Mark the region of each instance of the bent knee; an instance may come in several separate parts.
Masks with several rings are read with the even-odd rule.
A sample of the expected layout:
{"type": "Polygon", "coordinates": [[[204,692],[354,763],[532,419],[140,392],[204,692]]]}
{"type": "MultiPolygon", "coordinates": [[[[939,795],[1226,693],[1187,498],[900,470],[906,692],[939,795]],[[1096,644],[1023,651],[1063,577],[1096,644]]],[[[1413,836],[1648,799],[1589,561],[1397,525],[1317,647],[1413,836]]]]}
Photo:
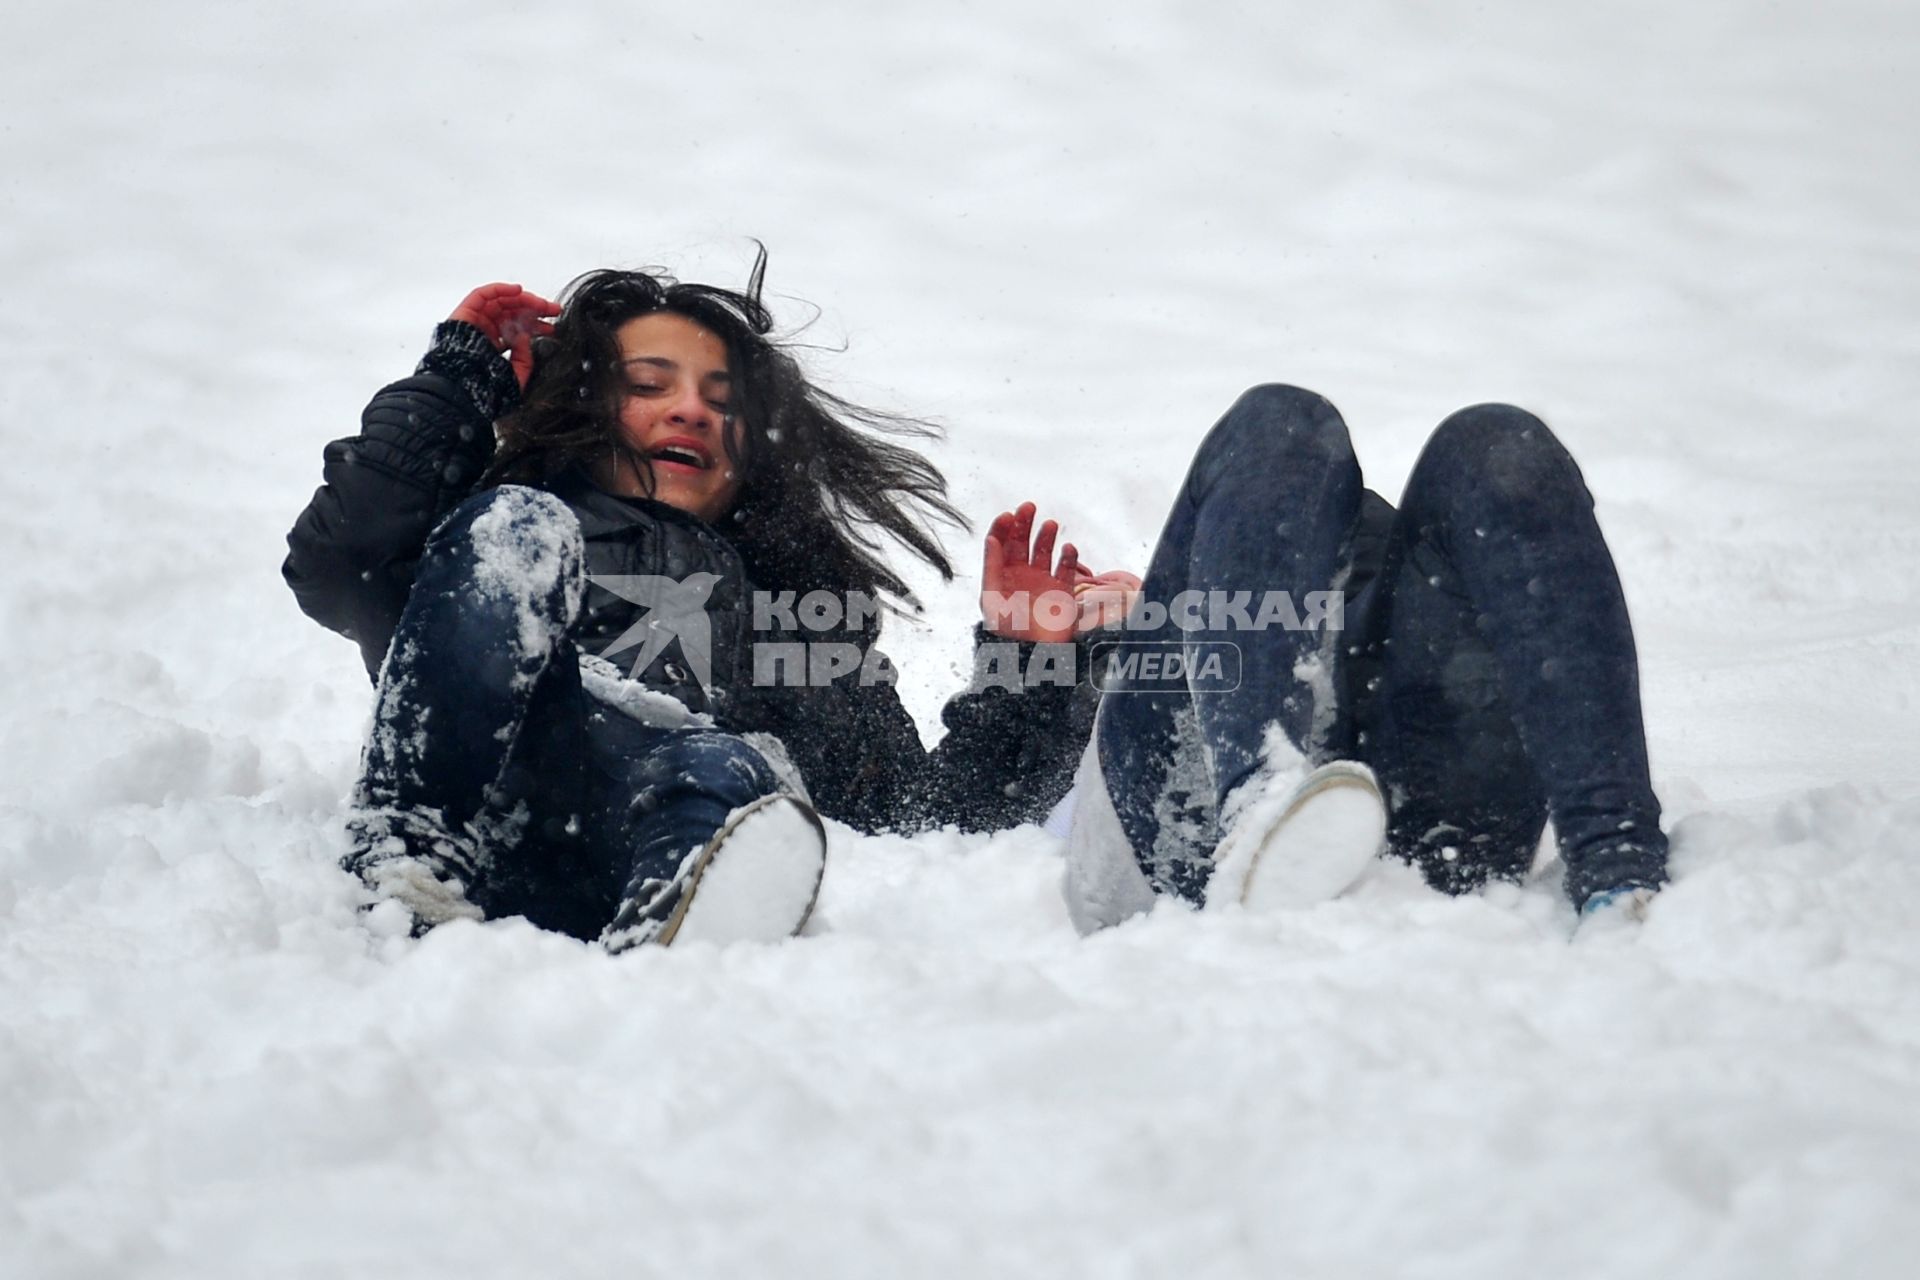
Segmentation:
{"type": "Polygon", "coordinates": [[[1352,454],[1347,427],[1337,408],[1326,398],[1310,390],[1288,384],[1270,383],[1253,386],[1241,394],[1223,417],[1207,444],[1223,443],[1237,453],[1249,448],[1263,452],[1281,451],[1298,455],[1330,457],[1352,454]]]}
{"type": "Polygon", "coordinates": [[[548,492],[523,486],[505,485],[474,495],[454,511],[435,535],[437,541],[463,537],[471,547],[480,584],[513,596],[542,596],[559,584],[578,591],[584,570],[584,539],[577,517],[566,503],[548,492]]]}
{"type": "Polygon", "coordinates": [[[1470,474],[1480,484],[1514,497],[1549,496],[1567,483],[1580,484],[1580,474],[1567,450],[1542,420],[1527,410],[1506,403],[1488,403],[1466,407],[1445,419],[1429,439],[1418,466],[1428,470],[1453,470],[1470,474]]]}

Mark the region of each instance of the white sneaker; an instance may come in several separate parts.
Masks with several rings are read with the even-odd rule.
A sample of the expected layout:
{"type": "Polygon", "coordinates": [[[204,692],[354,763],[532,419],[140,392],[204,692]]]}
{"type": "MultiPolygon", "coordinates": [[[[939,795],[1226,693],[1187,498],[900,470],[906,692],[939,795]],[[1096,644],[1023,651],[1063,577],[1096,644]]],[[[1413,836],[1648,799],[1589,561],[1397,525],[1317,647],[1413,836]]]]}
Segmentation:
{"type": "Polygon", "coordinates": [[[1262,911],[1304,906],[1330,900],[1351,887],[1385,848],[1386,808],[1371,769],[1351,761],[1335,761],[1319,766],[1291,787],[1249,802],[1216,852],[1216,871],[1209,889],[1209,903],[1239,901],[1252,910],[1262,911]]]}
{"type": "Polygon", "coordinates": [[[826,843],[823,825],[810,805],[789,796],[768,796],[736,810],[705,847],[690,854],[668,881],[649,881],[635,898],[627,902],[602,936],[603,946],[616,953],[644,943],[777,941],[797,934],[811,915],[824,874],[826,843]]]}

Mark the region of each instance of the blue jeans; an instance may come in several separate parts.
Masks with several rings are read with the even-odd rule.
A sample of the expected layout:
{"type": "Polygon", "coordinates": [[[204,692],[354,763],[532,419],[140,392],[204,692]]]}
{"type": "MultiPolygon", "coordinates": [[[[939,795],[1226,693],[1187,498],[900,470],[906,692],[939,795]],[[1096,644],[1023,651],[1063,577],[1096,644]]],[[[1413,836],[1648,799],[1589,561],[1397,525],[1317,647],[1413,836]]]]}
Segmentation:
{"type": "Polygon", "coordinates": [[[441,830],[477,844],[480,856],[467,896],[489,916],[523,915],[536,924],[587,939],[596,937],[642,880],[670,876],[688,852],[703,846],[733,810],[779,789],[765,758],[738,737],[707,728],[650,726],[600,702],[583,688],[578,653],[566,636],[581,607],[585,578],[579,522],[565,503],[541,491],[505,485],[476,495],[448,516],[428,543],[380,678],[376,709],[356,798],[356,823],[376,834],[441,830]]]}
{"type": "MultiPolygon", "coordinates": [[[[1576,464],[1543,423],[1514,406],[1487,404],[1457,412],[1433,432],[1388,527],[1380,571],[1346,600],[1344,628],[1249,627],[1230,616],[1205,618],[1208,627],[1169,635],[1197,655],[1208,645],[1237,645],[1241,668],[1238,688],[1216,692],[1199,683],[1171,690],[1138,681],[1105,699],[1098,731],[1098,761],[1120,825],[1153,889],[1202,901],[1227,799],[1277,752],[1311,763],[1354,758],[1373,768],[1387,802],[1389,851],[1417,864],[1436,888],[1462,893],[1494,877],[1522,877],[1551,814],[1575,905],[1604,889],[1662,884],[1667,850],[1649,780],[1632,633],[1618,579],[1576,464]]],[[[1159,541],[1140,598],[1165,603],[1184,591],[1290,595],[1297,607],[1310,593],[1342,588],[1351,569],[1365,492],[1344,421],[1328,401],[1300,388],[1263,385],[1244,394],[1201,444],[1159,541]]]]}

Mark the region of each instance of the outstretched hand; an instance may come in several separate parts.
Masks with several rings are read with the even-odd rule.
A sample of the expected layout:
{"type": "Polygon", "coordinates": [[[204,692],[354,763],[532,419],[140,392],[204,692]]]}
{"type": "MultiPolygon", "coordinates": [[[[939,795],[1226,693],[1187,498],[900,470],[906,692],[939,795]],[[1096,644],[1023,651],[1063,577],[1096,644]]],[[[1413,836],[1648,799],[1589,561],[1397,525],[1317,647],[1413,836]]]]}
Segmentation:
{"type": "Polygon", "coordinates": [[[1062,547],[1056,563],[1053,552],[1058,533],[1057,521],[1047,520],[1034,531],[1035,504],[1028,502],[995,518],[986,534],[980,609],[987,631],[1011,639],[1051,643],[1071,640],[1075,634],[1123,616],[1139,586],[1138,578],[1123,572],[1097,574],[1079,562],[1077,549],[1069,542],[1062,547]]]}
{"type": "Polygon", "coordinates": [[[561,306],[525,290],[519,284],[495,283],[475,288],[454,310],[448,318],[470,324],[482,331],[499,351],[506,353],[519,384],[524,390],[532,373],[534,340],[552,332],[551,318],[560,314],[561,306]]]}

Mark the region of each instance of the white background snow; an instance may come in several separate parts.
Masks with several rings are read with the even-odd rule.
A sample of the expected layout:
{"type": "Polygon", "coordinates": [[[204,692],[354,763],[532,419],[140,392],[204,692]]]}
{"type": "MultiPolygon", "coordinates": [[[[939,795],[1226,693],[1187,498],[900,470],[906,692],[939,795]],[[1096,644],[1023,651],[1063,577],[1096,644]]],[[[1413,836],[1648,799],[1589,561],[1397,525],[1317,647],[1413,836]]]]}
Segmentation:
{"type": "MultiPolygon", "coordinates": [[[[1920,569],[1919,8],[1895,1],[1630,3],[551,5],[333,4],[9,4],[0,54],[0,636],[0,1275],[38,1277],[464,1275],[1908,1276],[1920,1251],[1920,569]],[[1275,378],[1320,389],[1346,411],[1372,484],[1394,497],[1427,429],[1462,403],[1512,398],[1544,414],[1585,465],[1637,617],[1655,775],[1676,836],[1675,883],[1637,933],[1583,933],[1545,882],[1450,901],[1384,866],[1346,900],[1280,916],[1160,914],[1083,942],[1064,921],[1056,844],[1039,832],[869,840],[838,829],[818,925],[794,944],[607,955],[515,922],[449,926],[416,945],[371,939],[334,859],[370,695],[352,646],[306,622],[277,578],[284,531],[317,483],[319,455],[471,285],[506,278],[549,292],[591,266],[661,264],[726,283],[742,279],[757,235],[772,247],[772,285],[833,386],[949,424],[938,458],[978,517],[1031,496],[1061,517],[1096,568],[1142,564],[1192,445],[1242,386],[1275,378]]],[[[976,550],[956,537],[963,577],[892,643],[923,725],[959,682],[976,550]]]]}

